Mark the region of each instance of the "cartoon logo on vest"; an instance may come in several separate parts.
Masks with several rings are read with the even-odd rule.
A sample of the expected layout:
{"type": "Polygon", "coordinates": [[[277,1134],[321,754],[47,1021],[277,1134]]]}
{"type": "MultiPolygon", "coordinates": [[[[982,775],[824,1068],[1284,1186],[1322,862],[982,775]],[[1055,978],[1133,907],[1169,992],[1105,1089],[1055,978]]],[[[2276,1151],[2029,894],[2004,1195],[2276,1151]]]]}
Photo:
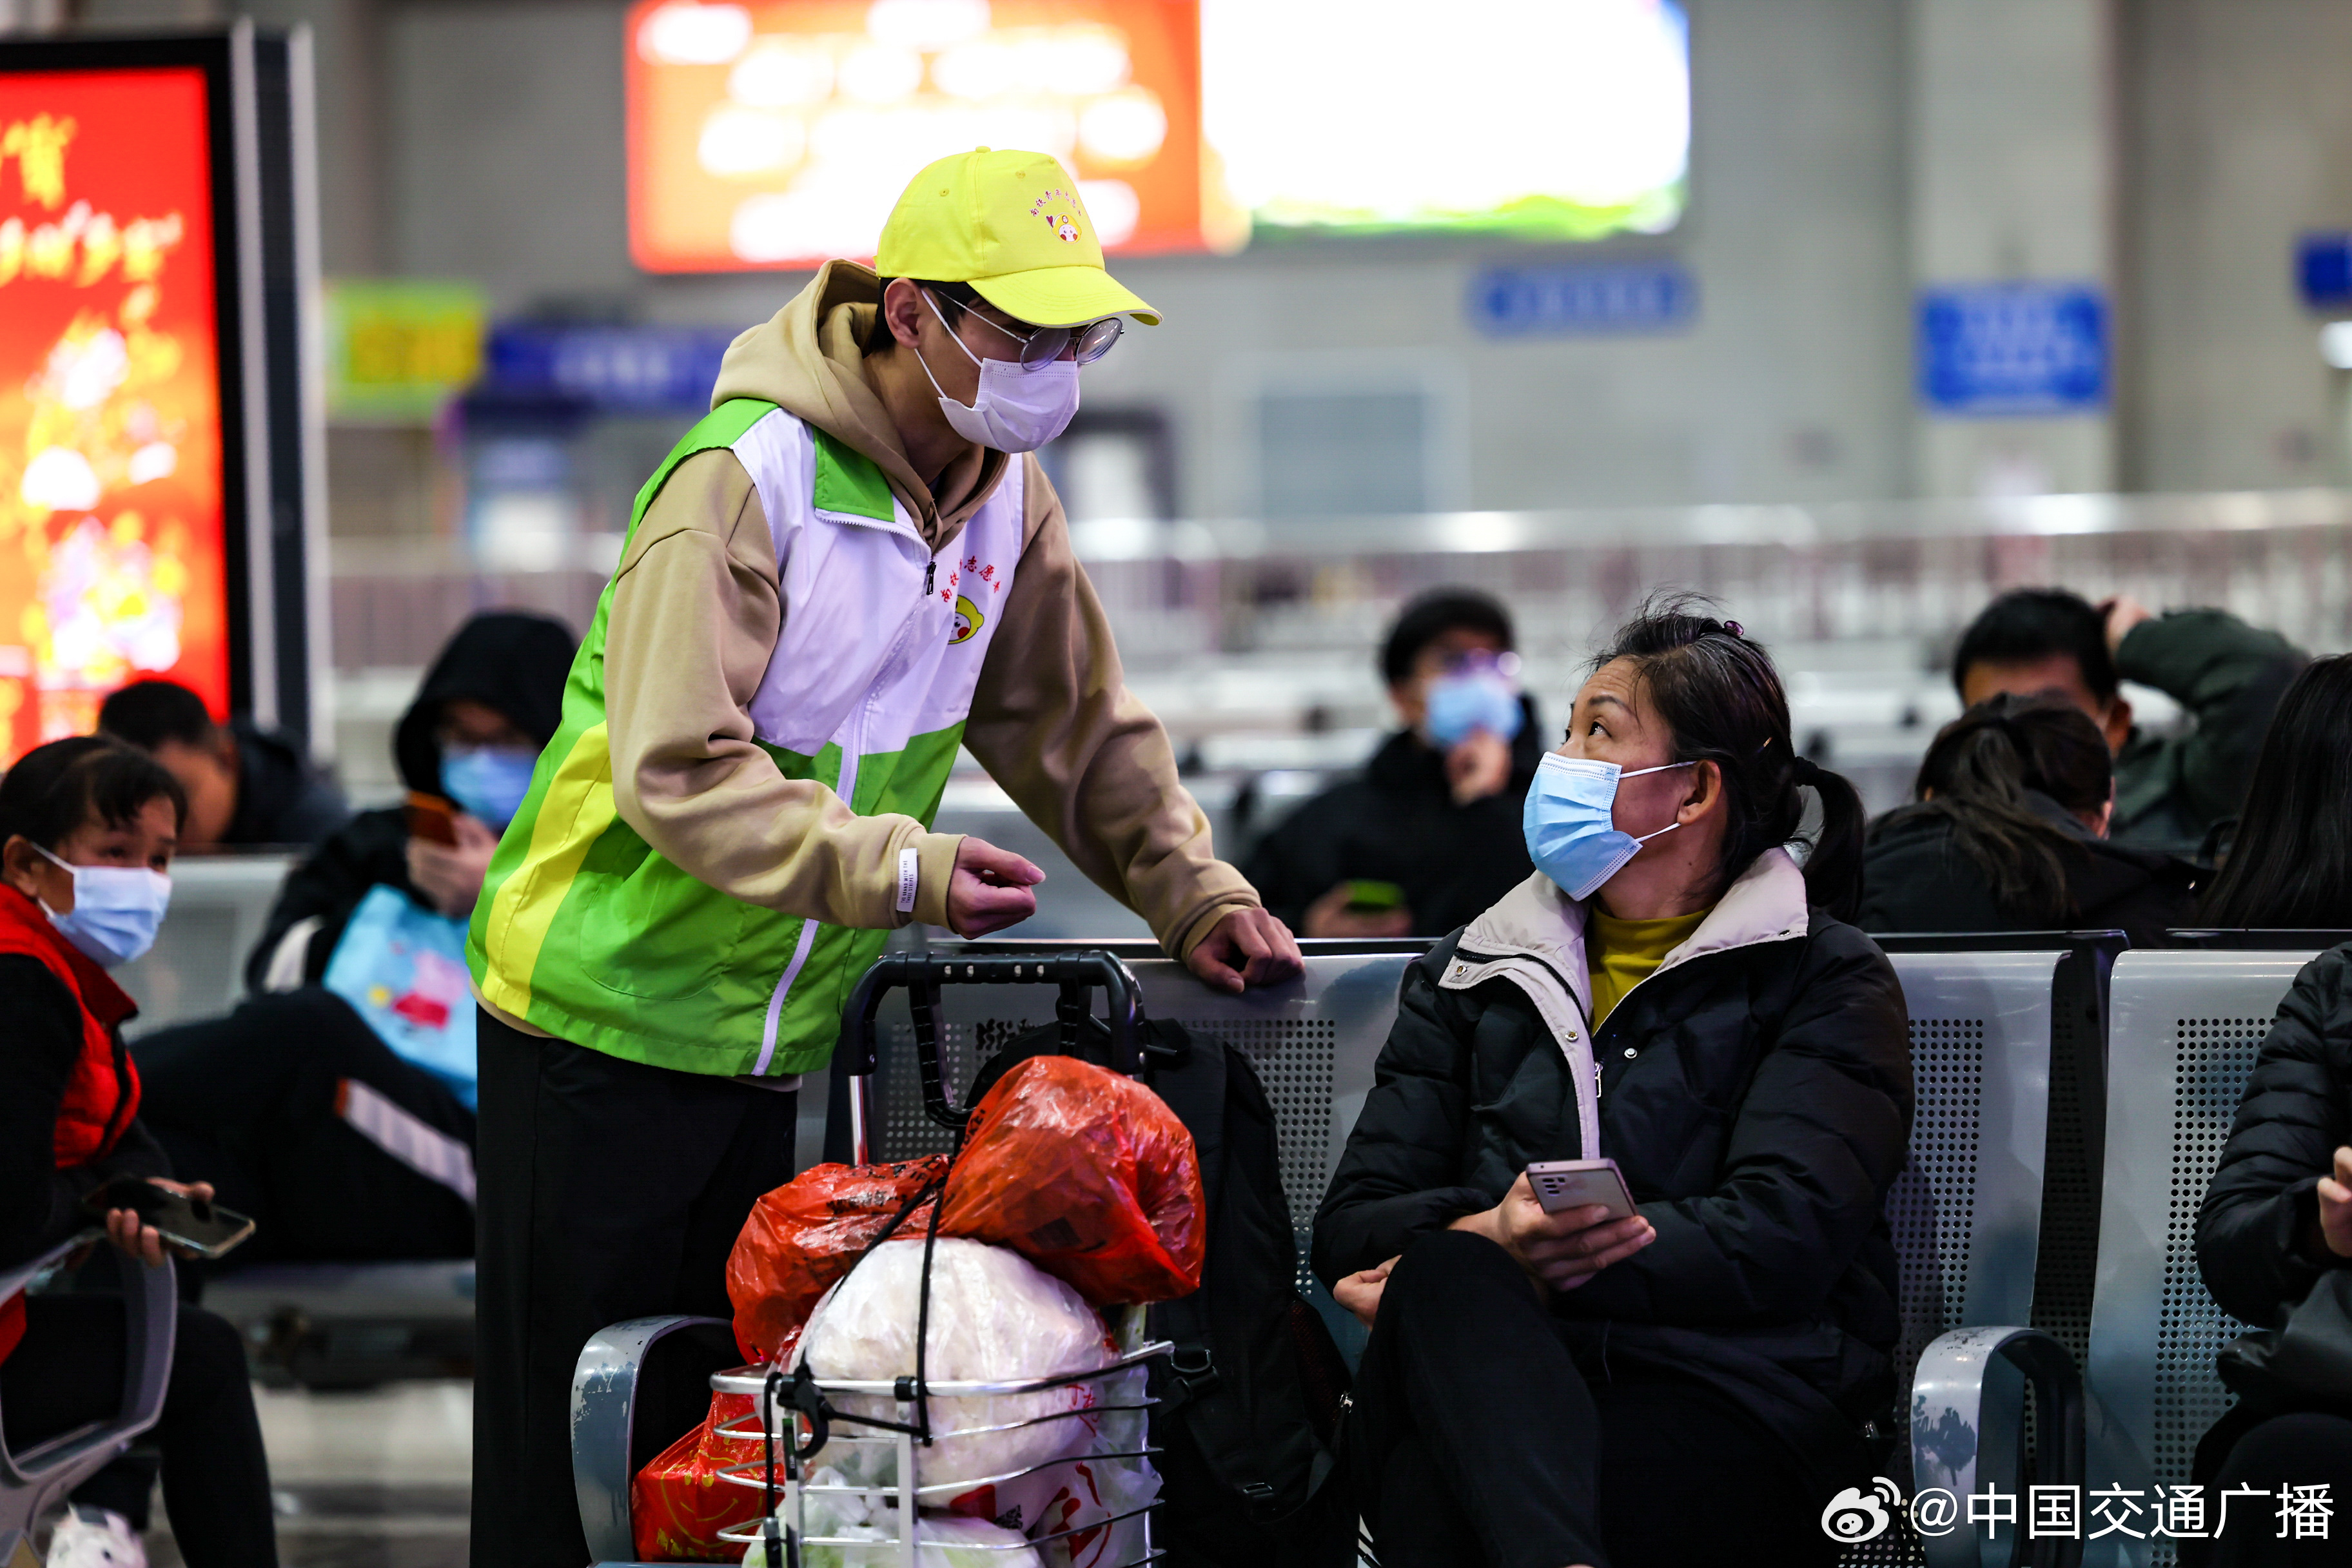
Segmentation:
{"type": "Polygon", "coordinates": [[[977,635],[984,623],[985,617],[970,598],[959,595],[955,602],[950,645],[959,645],[968,641],[977,635]]]}
{"type": "Polygon", "coordinates": [[[1032,206],[1033,216],[1042,218],[1051,231],[1065,243],[1075,243],[1082,237],[1077,223],[1079,210],[1075,198],[1065,191],[1055,188],[1044,194],[1032,206]]]}

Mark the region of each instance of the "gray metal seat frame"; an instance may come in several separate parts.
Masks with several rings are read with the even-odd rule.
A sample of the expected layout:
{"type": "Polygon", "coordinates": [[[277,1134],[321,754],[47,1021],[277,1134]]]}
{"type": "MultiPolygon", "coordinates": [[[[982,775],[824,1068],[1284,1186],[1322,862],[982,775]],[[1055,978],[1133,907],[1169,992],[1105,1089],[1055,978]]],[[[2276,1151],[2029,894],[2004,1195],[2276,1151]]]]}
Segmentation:
{"type": "MultiPolygon", "coordinates": [[[[109,1247],[122,1273],[126,1342],[124,1384],[121,1403],[112,1416],[52,1436],[16,1453],[0,1436],[0,1563],[11,1563],[40,1518],[62,1503],[72,1489],[121,1453],[159,1418],[170,1378],[178,1307],[174,1269],[170,1260],[151,1268],[109,1247]]],[[[5,1300],[66,1258],[83,1243],[79,1239],[59,1245],[37,1259],[0,1271],[0,1300],[5,1300]]],[[[16,1353],[39,1354],[39,1344],[29,1340],[16,1353]]]]}
{"type": "MultiPolygon", "coordinates": [[[[2297,972],[2315,951],[2132,952],[2116,965],[2111,1005],[2110,1080],[2099,1249],[2085,1382],[2092,1397],[2091,1469],[2096,1484],[2137,1489],[2187,1481],[2195,1444],[2228,1403],[2213,1367],[2214,1352],[2246,1327],[2223,1314],[2206,1291],[2194,1257],[2195,1219],[2258,1047],[2297,972]]],[[[2092,1563],[2145,1568],[2174,1561],[2170,1542],[2117,1535],[2093,1544],[2092,1563]]]]}

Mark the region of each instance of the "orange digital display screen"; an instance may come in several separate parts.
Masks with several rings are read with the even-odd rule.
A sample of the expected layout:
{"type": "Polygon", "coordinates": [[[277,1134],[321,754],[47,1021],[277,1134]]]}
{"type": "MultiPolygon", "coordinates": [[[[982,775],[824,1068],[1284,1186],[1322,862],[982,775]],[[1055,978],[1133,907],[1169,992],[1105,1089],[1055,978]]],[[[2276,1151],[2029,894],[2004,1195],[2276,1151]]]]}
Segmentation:
{"type": "Polygon", "coordinates": [[[630,237],[638,265],[658,273],[811,268],[832,257],[870,258],[889,209],[911,176],[933,159],[982,146],[1049,153],[1071,171],[1106,249],[1129,253],[1203,248],[1198,0],[779,0],[748,5],[697,0],[643,0],[628,15],[630,237]]]}
{"type": "Polygon", "coordinates": [[[210,134],[205,72],[193,66],[0,73],[0,763],[47,740],[90,731],[100,699],[125,681],[155,675],[192,687],[217,717],[226,717],[230,688],[210,134]]]}

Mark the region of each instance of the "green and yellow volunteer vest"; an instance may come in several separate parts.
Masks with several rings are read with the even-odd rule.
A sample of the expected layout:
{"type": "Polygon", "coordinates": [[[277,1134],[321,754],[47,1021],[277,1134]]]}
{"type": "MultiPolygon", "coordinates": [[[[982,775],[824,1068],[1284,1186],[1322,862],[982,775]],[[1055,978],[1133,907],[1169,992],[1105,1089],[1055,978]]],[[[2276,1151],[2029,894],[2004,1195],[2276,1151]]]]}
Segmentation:
{"type": "MultiPolygon", "coordinates": [[[[790,1075],[822,1066],[830,1057],[846,990],[880,952],[887,932],[844,928],[745,902],[715,889],[656,852],[615,810],[605,710],[605,639],[614,587],[608,583],[567,679],[561,727],[540,758],[528,795],[496,851],[468,931],[468,964],[485,999],[506,1013],[579,1046],[663,1068],[715,1075],[790,1075]]],[[[787,778],[821,781],[860,815],[903,814],[931,824],[956,755],[971,697],[1023,546],[1024,465],[1016,462],[957,537],[934,555],[872,461],[767,402],[729,400],[688,432],[635,497],[631,534],[678,463],[705,449],[730,449],[751,475],[773,535],[782,611],[779,640],[749,710],[756,741],[787,778]]]]}

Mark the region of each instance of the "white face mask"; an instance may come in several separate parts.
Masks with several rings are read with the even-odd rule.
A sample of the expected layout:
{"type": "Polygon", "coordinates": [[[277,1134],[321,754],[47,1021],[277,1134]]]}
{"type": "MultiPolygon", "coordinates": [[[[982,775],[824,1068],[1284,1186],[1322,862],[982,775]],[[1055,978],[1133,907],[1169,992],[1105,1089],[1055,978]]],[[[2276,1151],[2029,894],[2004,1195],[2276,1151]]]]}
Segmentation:
{"type": "MultiPolygon", "coordinates": [[[[1057,359],[1026,370],[1017,360],[981,359],[967,347],[950,327],[949,337],[981,368],[975,402],[968,406],[946,395],[917,348],[917,358],[939,395],[940,406],[951,427],[966,439],[1007,454],[1034,451],[1063,432],[1074,417],[1080,403],[1079,367],[1075,359],[1057,359]]],[[[928,290],[922,294],[945,328],[949,323],[928,290]]]]}

